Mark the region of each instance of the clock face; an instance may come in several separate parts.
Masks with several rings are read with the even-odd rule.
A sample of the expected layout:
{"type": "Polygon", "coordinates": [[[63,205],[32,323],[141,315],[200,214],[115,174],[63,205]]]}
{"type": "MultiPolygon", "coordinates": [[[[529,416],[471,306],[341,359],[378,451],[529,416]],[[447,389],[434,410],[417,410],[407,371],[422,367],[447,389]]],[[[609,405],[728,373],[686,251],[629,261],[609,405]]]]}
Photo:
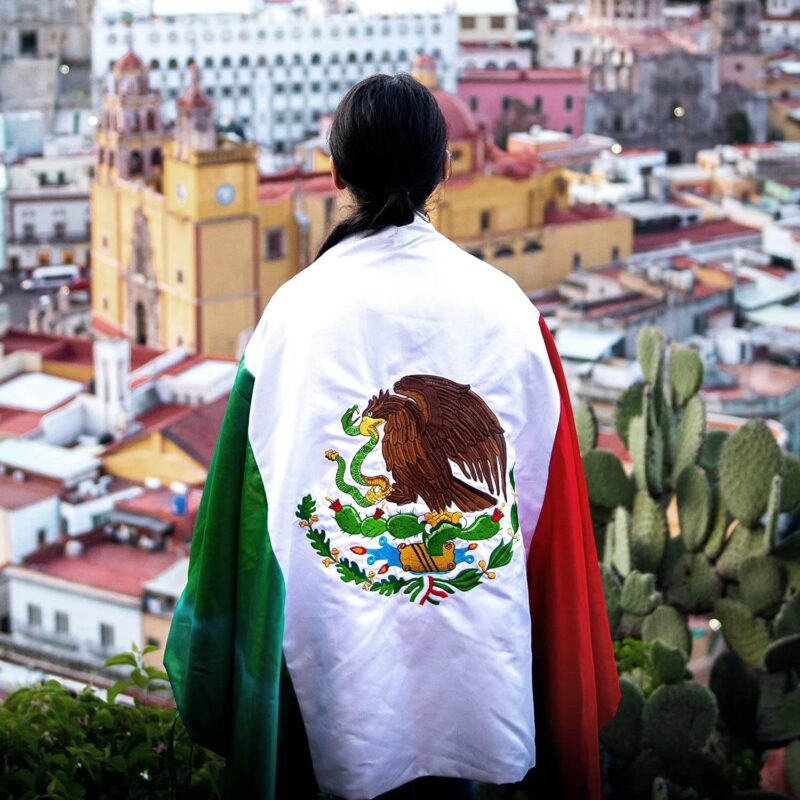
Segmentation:
{"type": "Polygon", "coordinates": [[[233,202],[235,195],[235,188],[229,183],[222,183],[217,189],[215,195],[216,202],[220,205],[226,206],[233,202]]]}

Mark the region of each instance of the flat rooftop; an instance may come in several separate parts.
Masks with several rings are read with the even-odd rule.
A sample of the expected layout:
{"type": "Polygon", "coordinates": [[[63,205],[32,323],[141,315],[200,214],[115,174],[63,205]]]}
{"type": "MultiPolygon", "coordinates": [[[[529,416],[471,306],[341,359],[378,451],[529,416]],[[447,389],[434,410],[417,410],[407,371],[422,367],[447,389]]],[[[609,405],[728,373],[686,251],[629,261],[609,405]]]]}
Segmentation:
{"type": "Polygon", "coordinates": [[[85,450],[77,448],[67,448],[35,440],[9,438],[0,441],[0,463],[11,469],[18,469],[68,484],[73,484],[84,478],[89,477],[102,466],[100,459],[85,450]]]}
{"type": "Polygon", "coordinates": [[[53,409],[79,394],[83,389],[82,383],[43,373],[23,373],[8,380],[0,385],[0,406],[34,412],[44,412],[53,409]]]}

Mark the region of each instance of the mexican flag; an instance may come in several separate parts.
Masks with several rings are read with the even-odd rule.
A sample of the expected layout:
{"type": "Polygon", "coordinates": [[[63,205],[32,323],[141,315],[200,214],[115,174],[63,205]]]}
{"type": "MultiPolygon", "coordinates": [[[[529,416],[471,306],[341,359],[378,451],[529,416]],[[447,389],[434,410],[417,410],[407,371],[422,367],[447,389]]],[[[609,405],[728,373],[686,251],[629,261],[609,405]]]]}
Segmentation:
{"type": "Polygon", "coordinates": [[[346,239],[280,289],[270,303],[243,356],[212,461],[192,543],[188,582],[175,613],[165,659],[180,714],[193,740],[227,757],[230,795],[250,798],[315,797],[318,790],[351,800],[369,799],[426,774],[508,784],[526,777],[540,797],[599,798],[598,730],[615,711],[619,693],[580,458],[566,385],[552,338],[538,312],[511,279],[458,248],[421,220],[368,237],[346,239]]]}

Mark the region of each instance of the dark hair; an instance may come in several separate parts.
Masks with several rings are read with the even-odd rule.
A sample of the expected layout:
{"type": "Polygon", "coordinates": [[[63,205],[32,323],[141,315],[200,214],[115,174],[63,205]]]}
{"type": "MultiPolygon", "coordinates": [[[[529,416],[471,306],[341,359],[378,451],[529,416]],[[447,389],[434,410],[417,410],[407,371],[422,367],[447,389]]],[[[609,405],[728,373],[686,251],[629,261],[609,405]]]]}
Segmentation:
{"type": "Polygon", "coordinates": [[[391,226],[402,226],[413,222],[415,215],[424,212],[426,202],[440,181],[447,151],[447,124],[434,96],[427,88],[408,74],[387,75],[379,74],[368,77],[352,87],[339,104],[329,131],[329,146],[338,174],[355,199],[355,206],[349,216],[335,226],[320,247],[317,258],[349,235],[361,233],[371,235],[391,226]]]}

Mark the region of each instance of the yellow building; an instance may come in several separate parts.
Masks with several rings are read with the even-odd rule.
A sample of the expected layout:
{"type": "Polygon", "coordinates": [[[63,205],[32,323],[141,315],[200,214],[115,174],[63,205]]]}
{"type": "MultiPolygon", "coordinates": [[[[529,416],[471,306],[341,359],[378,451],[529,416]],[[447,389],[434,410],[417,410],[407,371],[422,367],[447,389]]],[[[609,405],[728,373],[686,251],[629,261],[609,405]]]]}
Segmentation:
{"type": "MultiPolygon", "coordinates": [[[[105,94],[97,137],[98,169],[92,192],[92,297],[94,326],[99,333],[127,335],[140,344],[165,348],[182,345],[191,351],[234,356],[275,290],[310,262],[332,226],[339,220],[349,200],[332,186],[324,147],[313,148],[309,160],[311,174],[297,170],[278,175],[258,176],[253,145],[218,139],[213,122],[213,106],[198,85],[197,76],[179,102],[174,136],[167,137],[160,119],[160,96],[149,88],[146,66],[130,51],[113,67],[113,90],[105,94]]],[[[603,266],[629,256],[632,248],[632,221],[598,208],[568,208],[568,173],[562,167],[541,167],[529,158],[513,156],[495,146],[460,99],[437,88],[434,60],[423,56],[416,59],[415,76],[432,89],[448,122],[453,168],[451,178],[430,204],[431,220],[442,233],[515,278],[526,292],[555,286],[571,269],[603,266]]]]}

